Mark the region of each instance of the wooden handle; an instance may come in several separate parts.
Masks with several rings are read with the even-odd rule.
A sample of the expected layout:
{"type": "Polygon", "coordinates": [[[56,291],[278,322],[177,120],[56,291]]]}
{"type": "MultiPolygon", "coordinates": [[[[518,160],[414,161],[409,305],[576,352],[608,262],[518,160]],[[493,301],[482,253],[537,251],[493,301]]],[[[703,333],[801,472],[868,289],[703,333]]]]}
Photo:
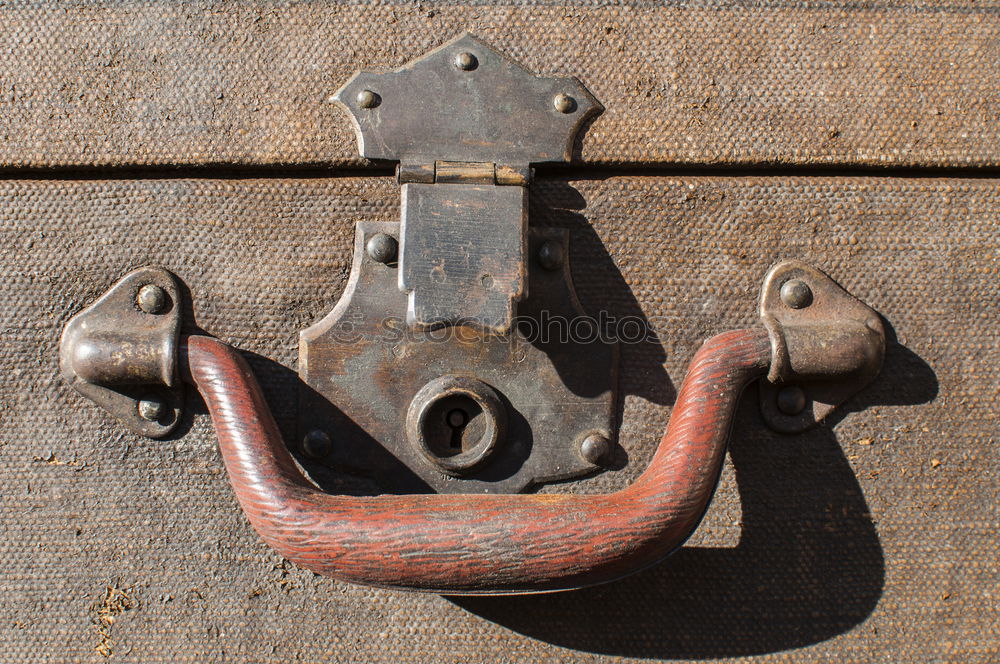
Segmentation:
{"type": "Polygon", "coordinates": [[[182,341],[188,380],[198,388],[211,414],[228,475],[241,507],[260,536],[285,558],[307,569],[345,581],[377,586],[452,594],[520,593],[567,589],[609,581],[648,566],[678,548],[700,522],[717,483],[733,413],[744,385],[767,371],[771,357],[770,341],[763,328],[727,332],[708,340],[696,354],[678,394],[670,424],[647,470],[628,488],[606,495],[425,495],[352,497],[323,494],[302,475],[286,448],[250,368],[235,349],[211,337],[191,336],[182,341]]]}

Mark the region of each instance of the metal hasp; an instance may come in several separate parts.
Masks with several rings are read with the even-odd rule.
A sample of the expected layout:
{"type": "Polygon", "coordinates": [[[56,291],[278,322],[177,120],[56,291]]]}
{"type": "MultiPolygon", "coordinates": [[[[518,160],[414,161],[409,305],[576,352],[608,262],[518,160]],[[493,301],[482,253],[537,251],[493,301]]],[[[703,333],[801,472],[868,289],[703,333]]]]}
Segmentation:
{"type": "Polygon", "coordinates": [[[65,327],[60,344],[60,365],[63,376],[77,391],[95,402],[120,420],[136,433],[153,438],[165,437],[178,425],[182,411],[183,393],[178,374],[178,341],[180,329],[181,292],[176,277],[161,268],[145,267],[129,273],[100,298],[71,319],[65,327]]]}
{"type": "Polygon", "coordinates": [[[799,433],[822,421],[838,406],[870,383],[880,371],[885,353],[885,331],[880,315],[846,291],[823,272],[802,262],[790,260],[777,264],[767,273],[761,293],[760,316],[772,340],[773,358],[767,379],[761,381],[760,408],[765,422],[774,430],[785,433],[799,433]]]}
{"type": "Polygon", "coordinates": [[[348,111],[355,124],[360,154],[369,159],[399,161],[398,179],[402,189],[402,220],[399,234],[399,288],[408,295],[406,322],[415,328],[454,324],[474,325],[498,334],[509,333],[517,303],[526,295],[525,235],[527,223],[527,195],[532,163],[569,161],[577,132],[586,120],[604,109],[576,78],[539,78],[470,35],[464,35],[391,72],[359,72],[332,97],[348,111]]]}
{"type": "Polygon", "coordinates": [[[305,386],[300,401],[300,440],[307,457],[345,470],[374,476],[385,489],[398,492],[513,493],[542,482],[565,479],[596,471],[612,462],[617,346],[602,339],[579,343],[541,338],[536,322],[542,312],[569,322],[583,315],[570,278],[567,232],[528,230],[528,192],[534,163],[569,161],[579,127],[603,108],[577,79],[537,77],[472,36],[464,35],[391,72],[359,72],[333,96],[353,118],[362,157],[397,161],[402,203],[401,223],[359,222],[350,285],[331,314],[301,334],[299,372],[305,386]]]}

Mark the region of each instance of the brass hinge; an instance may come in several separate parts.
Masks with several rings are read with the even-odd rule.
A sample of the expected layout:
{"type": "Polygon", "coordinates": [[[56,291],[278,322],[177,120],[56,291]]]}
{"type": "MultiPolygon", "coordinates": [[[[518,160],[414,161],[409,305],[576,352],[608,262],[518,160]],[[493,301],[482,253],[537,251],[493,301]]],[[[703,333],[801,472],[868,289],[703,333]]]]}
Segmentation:
{"type": "Polygon", "coordinates": [[[397,170],[397,179],[400,184],[415,183],[487,184],[502,186],[529,186],[533,176],[532,168],[525,166],[516,166],[500,165],[490,162],[462,162],[438,160],[430,164],[400,164],[397,170]]]}

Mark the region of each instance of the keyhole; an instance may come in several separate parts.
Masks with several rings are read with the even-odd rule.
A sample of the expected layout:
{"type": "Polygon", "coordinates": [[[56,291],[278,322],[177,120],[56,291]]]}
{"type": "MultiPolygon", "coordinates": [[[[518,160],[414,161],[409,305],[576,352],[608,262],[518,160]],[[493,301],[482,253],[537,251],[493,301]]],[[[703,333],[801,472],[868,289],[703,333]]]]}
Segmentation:
{"type": "Polygon", "coordinates": [[[435,456],[444,459],[464,455],[481,442],[489,419],[483,416],[483,408],[472,398],[464,394],[453,394],[440,399],[433,403],[422,426],[421,434],[424,438],[428,451],[435,456]]]}
{"type": "Polygon", "coordinates": [[[459,451],[463,449],[463,434],[469,419],[467,412],[459,407],[448,411],[446,418],[446,422],[451,429],[450,444],[451,449],[459,451]]]}

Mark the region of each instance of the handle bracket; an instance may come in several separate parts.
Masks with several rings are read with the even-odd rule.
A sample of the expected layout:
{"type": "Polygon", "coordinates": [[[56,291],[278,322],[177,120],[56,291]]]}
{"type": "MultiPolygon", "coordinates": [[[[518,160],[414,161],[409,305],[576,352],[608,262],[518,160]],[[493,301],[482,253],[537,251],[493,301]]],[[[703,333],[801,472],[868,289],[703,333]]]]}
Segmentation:
{"type": "Polygon", "coordinates": [[[65,326],[60,345],[60,365],[63,376],[74,388],[119,419],[132,431],[151,438],[165,437],[175,429],[182,415],[183,389],[178,377],[178,340],[181,322],[181,292],[177,278],[166,270],[155,267],[144,267],[127,274],[95,302],[74,316],[65,326]]]}
{"type": "Polygon", "coordinates": [[[771,268],[765,278],[760,298],[760,316],[771,337],[774,356],[768,376],[760,382],[760,409],[767,426],[782,433],[799,433],[821,422],[845,401],[870,383],[880,371],[885,353],[885,332],[881,317],[873,309],[850,294],[825,273],[800,261],[786,259],[771,268]]]}

